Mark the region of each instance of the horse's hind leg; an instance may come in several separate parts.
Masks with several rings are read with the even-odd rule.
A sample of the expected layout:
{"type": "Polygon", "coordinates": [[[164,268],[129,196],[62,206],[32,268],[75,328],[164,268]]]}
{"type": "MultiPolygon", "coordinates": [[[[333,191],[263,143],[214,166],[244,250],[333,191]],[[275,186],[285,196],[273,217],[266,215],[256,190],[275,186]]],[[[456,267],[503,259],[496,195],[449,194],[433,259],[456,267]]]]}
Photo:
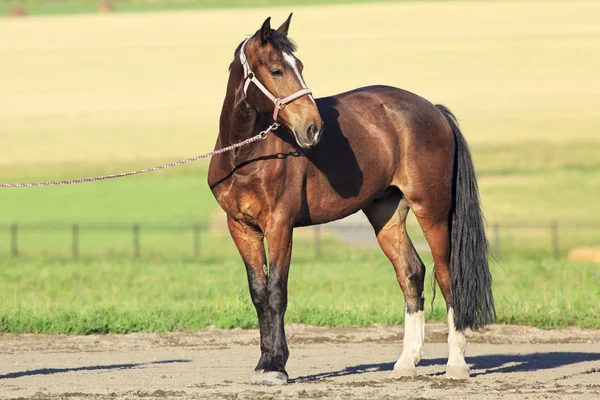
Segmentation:
{"type": "Polygon", "coordinates": [[[448,223],[449,209],[441,203],[433,204],[422,203],[414,206],[415,214],[430,247],[435,266],[435,278],[438,283],[446,303],[448,312],[448,337],[449,355],[446,373],[446,377],[457,379],[469,379],[469,367],[465,362],[466,339],[463,331],[455,328],[451,286],[450,257],[450,232],[448,223]]]}
{"type": "Polygon", "coordinates": [[[374,228],[378,241],[383,251],[393,264],[398,282],[403,292],[405,300],[405,331],[402,352],[394,367],[393,376],[416,376],[416,364],[421,360],[424,344],[424,298],[423,293],[425,273],[425,267],[414,247],[406,231],[406,219],[409,209],[408,204],[399,190],[395,190],[382,201],[376,201],[370,204],[363,210],[374,228]]]}

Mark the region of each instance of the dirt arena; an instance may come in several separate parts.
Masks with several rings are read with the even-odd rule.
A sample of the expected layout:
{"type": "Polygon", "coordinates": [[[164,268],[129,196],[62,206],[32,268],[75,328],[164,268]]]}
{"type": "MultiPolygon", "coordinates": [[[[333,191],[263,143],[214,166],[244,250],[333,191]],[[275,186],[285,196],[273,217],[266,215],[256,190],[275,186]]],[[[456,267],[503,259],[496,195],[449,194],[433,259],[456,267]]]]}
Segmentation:
{"type": "Polygon", "coordinates": [[[510,398],[600,398],[600,331],[574,329],[549,331],[513,326],[496,326],[479,333],[469,333],[468,362],[473,370],[470,381],[450,381],[443,377],[447,348],[445,342],[446,326],[442,324],[427,325],[426,348],[424,358],[418,368],[419,377],[394,380],[388,378],[401,346],[402,328],[331,329],[291,325],[288,330],[291,355],[288,365],[291,381],[287,386],[269,387],[248,384],[258,353],[258,331],[208,329],[198,333],[178,333],[161,336],[154,334],[139,334],[79,337],[75,336],[0,335],[0,398],[102,398],[118,399],[131,398],[273,399],[278,398],[399,398],[408,399],[472,398],[483,399],[510,398]]]}

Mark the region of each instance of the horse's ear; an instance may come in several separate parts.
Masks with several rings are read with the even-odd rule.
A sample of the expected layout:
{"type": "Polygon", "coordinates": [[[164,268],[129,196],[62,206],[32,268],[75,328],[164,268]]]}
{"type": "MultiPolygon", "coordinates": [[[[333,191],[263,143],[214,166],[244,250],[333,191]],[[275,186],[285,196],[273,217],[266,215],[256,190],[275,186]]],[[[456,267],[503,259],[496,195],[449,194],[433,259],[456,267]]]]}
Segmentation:
{"type": "Polygon", "coordinates": [[[265,44],[270,36],[271,34],[271,30],[270,21],[271,17],[268,17],[264,22],[260,30],[261,44],[265,44]]]}
{"type": "Polygon", "coordinates": [[[287,38],[289,27],[293,13],[290,13],[289,17],[286,20],[277,30],[280,33],[287,38]]]}

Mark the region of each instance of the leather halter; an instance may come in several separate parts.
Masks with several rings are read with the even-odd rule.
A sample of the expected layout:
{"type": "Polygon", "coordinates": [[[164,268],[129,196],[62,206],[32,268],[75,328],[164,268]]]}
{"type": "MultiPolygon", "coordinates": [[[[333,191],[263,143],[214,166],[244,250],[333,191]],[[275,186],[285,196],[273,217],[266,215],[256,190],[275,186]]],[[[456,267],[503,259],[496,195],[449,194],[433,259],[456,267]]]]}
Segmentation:
{"type": "Polygon", "coordinates": [[[240,60],[244,70],[244,77],[245,81],[244,86],[244,94],[247,95],[247,89],[252,81],[275,105],[273,116],[273,119],[276,123],[279,111],[284,109],[286,105],[301,97],[311,94],[313,92],[308,88],[304,88],[290,95],[283,98],[279,98],[273,95],[257,78],[255,73],[251,69],[244,51],[245,45],[252,38],[248,38],[243,43],[240,50],[240,60]]]}

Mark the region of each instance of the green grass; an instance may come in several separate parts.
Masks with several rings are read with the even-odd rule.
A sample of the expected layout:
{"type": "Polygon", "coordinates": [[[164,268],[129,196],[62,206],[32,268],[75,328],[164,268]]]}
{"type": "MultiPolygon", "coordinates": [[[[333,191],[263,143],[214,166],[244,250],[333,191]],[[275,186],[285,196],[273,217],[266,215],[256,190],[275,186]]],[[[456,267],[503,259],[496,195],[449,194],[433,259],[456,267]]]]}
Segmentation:
{"type": "MultiPolygon", "coordinates": [[[[29,332],[58,334],[123,333],[137,331],[186,331],[199,329],[212,325],[223,328],[252,328],[257,326],[255,313],[249,297],[244,269],[234,252],[220,255],[218,261],[207,258],[201,261],[155,258],[133,261],[118,259],[74,261],[32,259],[26,262],[5,260],[0,263],[0,332],[29,332]]],[[[392,268],[380,252],[358,251],[349,252],[343,247],[318,262],[299,242],[291,269],[289,284],[289,304],[286,321],[322,326],[368,326],[374,324],[393,325],[403,323],[403,299],[392,268]]],[[[563,260],[521,256],[503,259],[501,265],[493,264],[494,288],[499,322],[553,328],[573,325],[589,328],[600,328],[600,288],[596,283],[600,278],[599,265],[571,263],[563,260]]],[[[429,305],[431,294],[430,267],[426,283],[427,321],[445,321],[445,308],[439,291],[432,311],[429,305]]]]}
{"type": "MultiPolygon", "coordinates": [[[[20,253],[27,255],[67,256],[71,253],[72,234],[69,226],[77,223],[80,227],[80,253],[84,256],[111,254],[131,255],[132,250],[133,224],[141,224],[141,253],[163,255],[169,252],[187,257],[193,254],[192,225],[202,225],[201,244],[202,253],[214,245],[206,234],[206,229],[225,231],[224,217],[206,183],[205,165],[197,164],[135,177],[69,186],[11,189],[3,189],[0,206],[4,212],[0,214],[0,257],[10,252],[10,224],[19,224],[18,245],[20,253]],[[45,230],[27,229],[31,226],[60,226],[62,230],[45,230]],[[109,231],[87,228],[114,224],[120,229],[109,231]],[[187,227],[182,231],[162,231],[151,227],[187,227]]],[[[551,221],[559,221],[558,244],[561,255],[566,255],[570,249],[580,246],[597,246],[600,242],[600,224],[596,215],[595,194],[600,186],[600,174],[590,161],[582,161],[579,166],[585,171],[573,170],[568,163],[542,171],[533,157],[529,166],[533,172],[529,173],[526,165],[513,167],[520,172],[510,175],[496,174],[496,153],[484,151],[483,156],[488,158],[480,175],[480,184],[490,240],[494,245],[499,242],[500,253],[519,251],[552,256],[551,221]],[[494,228],[495,223],[500,223],[500,236],[496,240],[494,228]]],[[[22,180],[55,179],[86,173],[58,173],[54,170],[43,176],[39,174],[22,180]]],[[[415,218],[410,213],[409,225],[414,242],[425,243],[415,218]]],[[[366,224],[364,229],[370,233],[370,228],[366,224]]],[[[480,154],[476,146],[475,155],[480,154]]]]}
{"type": "MultiPolygon", "coordinates": [[[[600,119],[596,110],[600,94],[597,17],[599,3],[554,1],[440,2],[403,1],[327,7],[307,6],[295,14],[291,35],[299,44],[307,82],[319,97],[379,82],[402,87],[449,106],[456,113],[473,152],[486,218],[490,223],[503,222],[597,221],[600,189],[600,119]]],[[[213,149],[229,63],[235,46],[270,14],[275,24],[288,16],[280,1],[243,1],[245,5],[277,5],[273,8],[177,13],[94,15],[0,20],[0,68],[5,78],[0,96],[0,181],[5,182],[63,179],[127,171],[196,155],[213,149]]],[[[218,207],[206,184],[206,161],[142,176],[74,186],[0,190],[0,228],[9,224],[122,224],[126,231],[80,231],[80,261],[70,261],[71,231],[19,231],[20,259],[9,258],[9,231],[0,229],[0,331],[69,333],[192,330],[215,324],[221,327],[253,327],[256,323],[239,257],[224,231],[201,234],[201,258],[193,258],[191,231],[163,233],[146,229],[146,224],[182,225],[197,222],[225,228],[214,216],[218,207]],[[132,260],[132,223],[141,222],[141,260],[132,260]]],[[[286,321],[323,325],[395,324],[402,322],[402,298],[390,265],[379,250],[367,251],[341,245],[325,236],[322,259],[316,261],[311,237],[298,235],[290,282],[291,299],[286,321]]],[[[502,266],[493,265],[499,322],[528,324],[546,328],[571,325],[599,328],[598,266],[552,259],[550,229],[501,229],[500,243],[502,266]]],[[[94,12],[97,2],[23,0],[31,14],[94,12]]],[[[561,257],[572,247],[600,244],[600,228],[560,228],[561,257]]],[[[216,1],[181,2],[116,2],[118,10],[213,7],[216,1]]],[[[445,320],[440,297],[428,320],[445,320]]],[[[16,1],[0,2],[0,15],[16,1]]]]}
{"type": "MultiPolygon", "coordinates": [[[[194,222],[207,223],[210,213],[218,206],[206,183],[206,172],[198,165],[188,165],[175,170],[154,172],[150,175],[123,178],[92,183],[64,186],[12,189],[3,189],[1,203],[3,209],[11,211],[0,215],[0,224],[41,222],[48,223],[88,223],[97,224],[117,221],[126,224],[136,222],[146,222],[150,223],[165,222],[176,224],[186,222],[194,222]]],[[[41,172],[36,176],[24,178],[30,180],[39,180],[78,175],[83,172],[66,172],[62,174],[50,173],[43,177],[41,172]]]]}

